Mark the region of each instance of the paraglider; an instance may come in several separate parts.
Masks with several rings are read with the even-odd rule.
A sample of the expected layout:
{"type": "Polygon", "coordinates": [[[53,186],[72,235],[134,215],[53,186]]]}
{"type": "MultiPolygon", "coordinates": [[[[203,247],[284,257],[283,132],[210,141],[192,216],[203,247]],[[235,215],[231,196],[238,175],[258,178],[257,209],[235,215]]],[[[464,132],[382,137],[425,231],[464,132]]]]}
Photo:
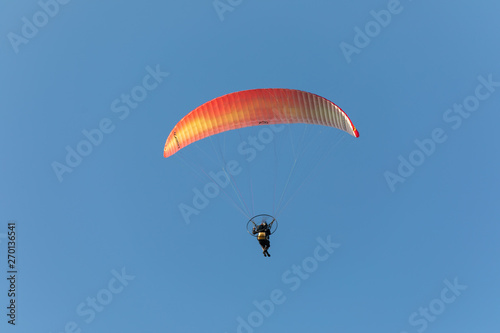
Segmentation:
{"type": "Polygon", "coordinates": [[[268,251],[270,244],[269,236],[275,232],[277,228],[277,223],[276,219],[272,216],[265,214],[260,214],[250,219],[247,223],[247,230],[251,235],[256,237],[263,251],[264,256],[270,257],[271,256],[268,251]],[[253,225],[251,233],[249,228],[251,222],[251,224],[253,225]],[[260,219],[261,222],[258,226],[257,224],[260,219]],[[267,223],[268,220],[271,220],[271,222],[267,223]]]}
{"type": "Polygon", "coordinates": [[[270,246],[269,236],[270,234],[270,230],[266,222],[262,222],[259,226],[253,228],[253,234],[257,234],[257,238],[259,243],[262,247],[264,256],[270,257],[268,250],[270,246]]]}
{"type": "MultiPolygon", "coordinates": [[[[174,127],[167,138],[164,148],[164,157],[169,157],[191,144],[208,137],[232,130],[253,126],[285,124],[313,124],[337,128],[355,137],[359,137],[359,132],[345,112],[334,103],[318,95],[298,90],[288,89],[272,88],[268,89],[255,89],[236,92],[221,96],[203,104],[184,116],[174,127]]],[[[262,214],[252,217],[247,224],[247,231],[258,240],[265,256],[270,256],[268,250],[270,246],[269,236],[275,232],[277,227],[277,221],[272,215],[262,214]]],[[[228,182],[230,177],[226,175],[228,182]]]]}
{"type": "Polygon", "coordinates": [[[285,89],[272,89],[258,89],[242,91],[228,94],[214,99],[205,103],[192,111],[179,121],[169,135],[164,148],[164,157],[168,157],[192,143],[212,135],[231,130],[245,127],[263,125],[295,123],[316,124],[338,128],[357,138],[359,133],[345,112],[332,102],[320,96],[299,90],[285,89]]]}

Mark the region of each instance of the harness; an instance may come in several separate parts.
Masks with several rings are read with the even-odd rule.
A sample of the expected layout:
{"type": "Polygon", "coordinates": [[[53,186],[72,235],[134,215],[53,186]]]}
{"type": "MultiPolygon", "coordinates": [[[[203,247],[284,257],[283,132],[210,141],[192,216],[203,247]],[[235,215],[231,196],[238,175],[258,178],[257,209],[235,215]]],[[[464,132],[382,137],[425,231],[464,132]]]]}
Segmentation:
{"type": "Polygon", "coordinates": [[[265,231],[262,231],[258,233],[257,238],[259,240],[268,240],[268,236],[265,231]]]}

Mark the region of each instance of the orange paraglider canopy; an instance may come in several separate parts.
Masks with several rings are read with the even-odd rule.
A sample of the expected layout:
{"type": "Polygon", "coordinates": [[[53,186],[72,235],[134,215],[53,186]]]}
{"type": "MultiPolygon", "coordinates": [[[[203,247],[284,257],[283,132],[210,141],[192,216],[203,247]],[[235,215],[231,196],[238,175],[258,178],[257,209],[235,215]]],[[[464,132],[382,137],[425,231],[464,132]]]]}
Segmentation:
{"type": "Polygon", "coordinates": [[[302,123],[323,125],[337,128],[355,137],[360,135],[345,112],[332,102],[318,95],[298,90],[274,89],[259,89],[242,91],[228,94],[214,99],[196,108],[178,122],[168,137],[164,149],[164,157],[168,157],[174,154],[179,150],[194,142],[215,134],[234,129],[253,126],[287,123],[302,123]]]}

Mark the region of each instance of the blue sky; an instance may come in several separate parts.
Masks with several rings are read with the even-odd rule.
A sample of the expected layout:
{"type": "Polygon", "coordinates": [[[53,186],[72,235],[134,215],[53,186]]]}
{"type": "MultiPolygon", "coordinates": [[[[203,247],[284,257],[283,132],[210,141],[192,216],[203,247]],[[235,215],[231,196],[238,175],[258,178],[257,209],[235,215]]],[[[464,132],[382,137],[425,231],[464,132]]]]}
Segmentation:
{"type": "Polygon", "coordinates": [[[493,1],[448,4],[414,0],[337,3],[330,1],[163,1],[113,3],[44,0],[16,2],[2,1],[1,24],[0,193],[0,251],[2,271],[7,278],[7,222],[16,220],[16,328],[7,323],[8,281],[1,283],[1,332],[310,332],[499,332],[499,242],[499,138],[496,128],[500,119],[499,4],[493,1]],[[361,133],[357,139],[334,130],[315,126],[286,126],[250,164],[235,148],[250,136],[258,136],[263,127],[235,131],[188,146],[177,156],[166,159],[161,154],[170,129],[188,112],[207,101],[230,92],[257,88],[291,88],[312,92],[328,98],[345,110],[361,133]],[[279,230],[271,237],[271,258],[264,258],[257,242],[244,231],[248,214],[273,213],[274,184],[282,192],[293,161],[294,149],[305,149],[285,193],[290,203],[278,214],[279,230]],[[218,172],[226,161],[235,160],[242,171],[233,178],[249,211],[228,186],[186,221],[178,207],[193,204],[194,193],[212,182],[202,172],[218,172]],[[222,159],[210,159],[223,151],[222,159]]]}

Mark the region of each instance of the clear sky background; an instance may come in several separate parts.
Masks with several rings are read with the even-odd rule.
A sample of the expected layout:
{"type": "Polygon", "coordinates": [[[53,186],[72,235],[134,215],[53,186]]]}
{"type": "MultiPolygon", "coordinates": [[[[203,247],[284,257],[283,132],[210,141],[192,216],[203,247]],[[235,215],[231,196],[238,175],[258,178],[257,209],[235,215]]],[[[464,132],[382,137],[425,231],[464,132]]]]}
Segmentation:
{"type": "Polygon", "coordinates": [[[475,332],[500,332],[499,237],[500,138],[497,129],[500,119],[499,2],[483,0],[471,2],[393,1],[219,1],[218,11],[211,0],[197,1],[100,2],[33,0],[18,2],[2,0],[0,82],[0,273],[0,331],[5,332],[244,332],[475,332]],[[250,164],[234,148],[265,127],[236,131],[185,148],[178,157],[163,158],[163,144],[174,126],[187,112],[216,97],[239,90],[274,87],[300,89],[327,97],[345,110],[361,133],[357,139],[335,130],[314,126],[286,126],[250,164]],[[281,189],[293,163],[291,157],[305,130],[305,152],[286,192],[291,201],[278,215],[279,229],[271,238],[271,258],[264,257],[256,240],[245,232],[247,214],[272,213],[274,184],[281,189]],[[243,171],[234,179],[246,204],[255,204],[243,214],[237,196],[229,185],[186,221],[178,207],[192,206],[196,189],[201,190],[210,182],[201,172],[220,171],[221,166],[208,157],[223,151],[222,160],[236,160],[243,171]],[[8,325],[7,222],[16,220],[16,326],[8,325]],[[140,101],[127,104],[119,99],[133,92],[140,101]],[[68,151],[80,149],[86,156],[67,159],[68,151]],[[93,133],[93,145],[83,133],[93,133]],[[54,164],[65,170],[58,177],[54,164]]]}

